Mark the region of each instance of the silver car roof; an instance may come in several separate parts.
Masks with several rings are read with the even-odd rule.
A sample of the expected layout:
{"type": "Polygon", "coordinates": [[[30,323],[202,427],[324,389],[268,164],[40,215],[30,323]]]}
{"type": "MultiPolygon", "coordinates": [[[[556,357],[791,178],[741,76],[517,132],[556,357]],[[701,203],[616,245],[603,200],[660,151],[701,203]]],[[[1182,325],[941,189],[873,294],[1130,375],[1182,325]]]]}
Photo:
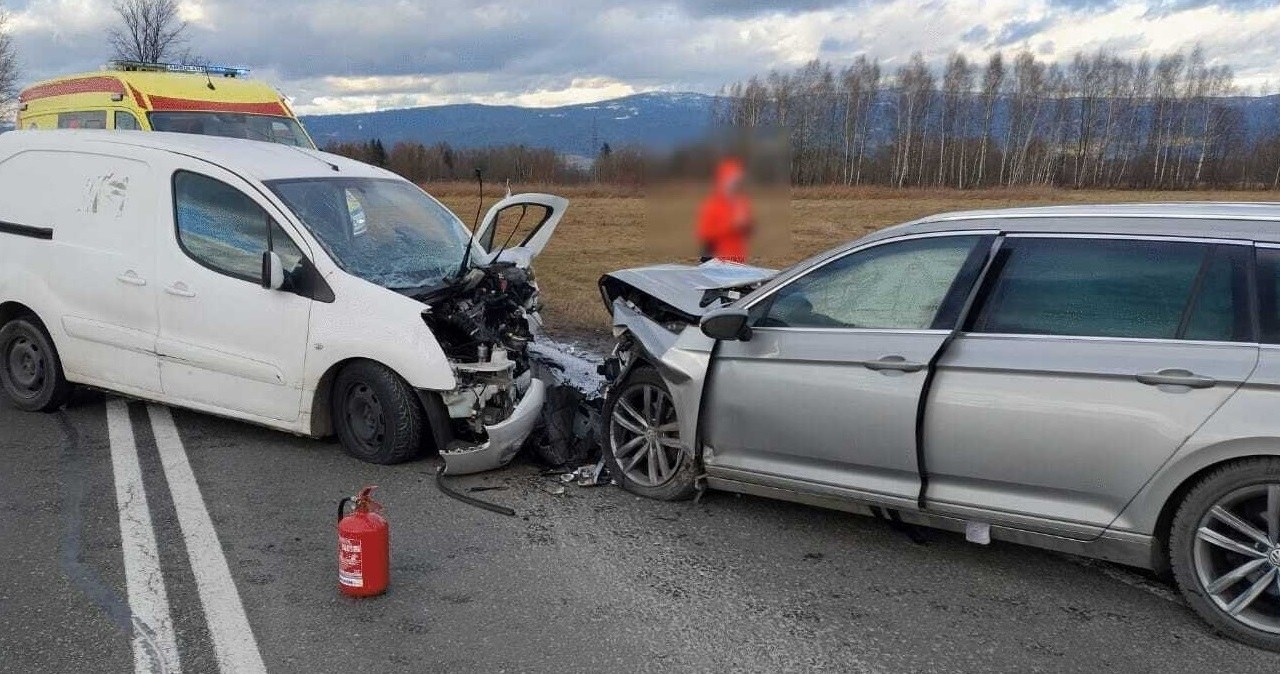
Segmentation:
{"type": "Polygon", "coordinates": [[[1280,202],[1173,202],[1054,206],[964,211],[939,214],[881,230],[859,240],[857,245],[902,235],[951,231],[997,229],[1008,232],[1086,234],[1113,234],[1249,240],[1280,243],[1280,202]]]}

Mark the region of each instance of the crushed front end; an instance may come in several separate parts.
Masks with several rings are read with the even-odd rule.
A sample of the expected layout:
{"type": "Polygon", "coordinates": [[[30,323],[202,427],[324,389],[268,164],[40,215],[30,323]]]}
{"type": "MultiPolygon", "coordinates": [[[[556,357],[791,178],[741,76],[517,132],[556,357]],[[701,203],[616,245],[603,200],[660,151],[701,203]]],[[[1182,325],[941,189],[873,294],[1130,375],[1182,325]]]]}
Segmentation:
{"type": "Polygon", "coordinates": [[[442,407],[432,425],[449,475],[460,475],[492,470],[510,462],[538,422],[545,397],[545,383],[533,377],[530,365],[529,345],[533,338],[531,323],[538,321],[539,301],[538,288],[529,268],[512,262],[495,262],[473,269],[446,286],[418,298],[429,306],[422,314],[448,358],[459,386],[438,395],[442,407]]]}

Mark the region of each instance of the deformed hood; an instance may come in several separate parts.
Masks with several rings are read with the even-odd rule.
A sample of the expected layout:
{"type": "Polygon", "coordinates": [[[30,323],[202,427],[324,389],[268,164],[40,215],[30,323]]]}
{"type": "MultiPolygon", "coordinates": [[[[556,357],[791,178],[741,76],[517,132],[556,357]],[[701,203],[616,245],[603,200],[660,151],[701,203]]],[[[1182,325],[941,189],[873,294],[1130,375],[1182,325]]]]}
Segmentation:
{"type": "Polygon", "coordinates": [[[776,275],[776,270],[716,260],[712,260],[699,265],[666,264],[622,270],[607,274],[600,280],[606,294],[606,301],[610,301],[620,292],[612,291],[610,287],[625,286],[651,297],[692,318],[701,317],[707,310],[707,299],[718,291],[753,288],[776,275]]]}

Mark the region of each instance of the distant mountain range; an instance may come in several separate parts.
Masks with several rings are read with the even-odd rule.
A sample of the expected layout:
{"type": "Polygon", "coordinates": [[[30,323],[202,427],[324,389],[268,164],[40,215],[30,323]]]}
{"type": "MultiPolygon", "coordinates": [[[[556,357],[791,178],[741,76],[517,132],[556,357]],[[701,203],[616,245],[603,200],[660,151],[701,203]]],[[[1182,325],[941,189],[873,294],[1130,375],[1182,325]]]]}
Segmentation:
{"type": "MultiPolygon", "coordinates": [[[[512,144],[551,148],[568,155],[593,158],[605,141],[615,147],[638,145],[657,150],[670,149],[705,136],[711,127],[715,96],[696,93],[645,93],[594,103],[545,108],[460,104],[401,109],[366,113],[303,116],[302,121],[321,147],[335,141],[362,141],[377,138],[388,146],[403,140],[432,144],[443,141],[461,149],[512,144]]],[[[1238,110],[1246,135],[1255,138],[1280,131],[1280,94],[1260,97],[1234,97],[1222,100],[1238,110]]],[[[895,103],[892,92],[882,92],[872,126],[873,145],[891,141],[893,135],[895,103]]],[[[992,125],[998,130],[1003,128],[1008,115],[1007,101],[998,102],[992,125]]],[[[936,124],[935,116],[926,123],[936,124]]]]}
{"type": "Polygon", "coordinates": [[[466,148],[514,144],[551,148],[565,154],[591,157],[597,153],[601,144],[606,142],[616,147],[634,144],[656,149],[668,149],[704,136],[711,124],[711,109],[716,97],[695,93],[644,93],[601,102],[546,108],[460,104],[402,109],[366,113],[303,116],[302,121],[319,146],[338,141],[360,141],[378,138],[387,146],[402,141],[415,141],[430,144],[445,142],[460,148],[466,148]]]}

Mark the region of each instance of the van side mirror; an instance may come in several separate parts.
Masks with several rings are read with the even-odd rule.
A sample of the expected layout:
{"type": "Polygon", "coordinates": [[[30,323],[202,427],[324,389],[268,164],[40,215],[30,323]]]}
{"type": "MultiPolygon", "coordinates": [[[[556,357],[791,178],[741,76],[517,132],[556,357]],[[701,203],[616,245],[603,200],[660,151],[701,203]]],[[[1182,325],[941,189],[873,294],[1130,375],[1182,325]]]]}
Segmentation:
{"type": "Polygon", "coordinates": [[[285,274],[282,260],[278,254],[274,252],[269,251],[263,253],[262,260],[262,267],[261,284],[263,288],[271,290],[279,290],[284,287],[285,274]]]}
{"type": "Polygon", "coordinates": [[[736,340],[749,341],[752,333],[749,323],[749,314],[746,309],[735,307],[725,307],[710,311],[700,320],[700,328],[705,335],[714,339],[732,341],[736,340]]]}

